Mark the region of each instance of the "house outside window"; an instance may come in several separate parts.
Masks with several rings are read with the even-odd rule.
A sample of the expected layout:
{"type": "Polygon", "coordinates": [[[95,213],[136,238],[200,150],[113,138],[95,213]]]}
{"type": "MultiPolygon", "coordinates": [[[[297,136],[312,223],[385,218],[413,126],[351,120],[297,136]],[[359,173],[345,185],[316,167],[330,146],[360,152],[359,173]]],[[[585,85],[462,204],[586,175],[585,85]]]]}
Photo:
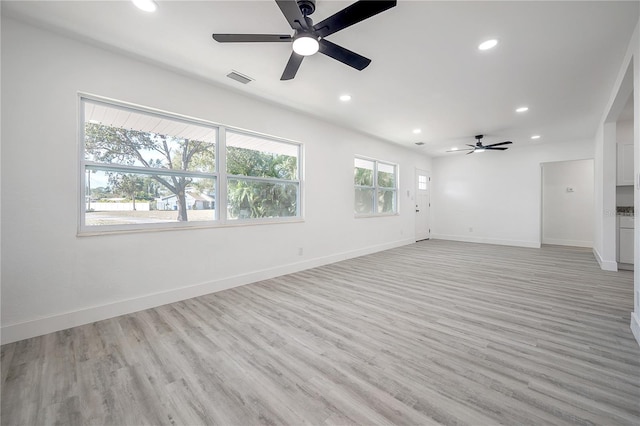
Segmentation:
{"type": "Polygon", "coordinates": [[[362,157],[356,157],[354,161],[354,182],[355,186],[354,207],[355,216],[391,215],[397,214],[397,165],[390,163],[362,157]]]}

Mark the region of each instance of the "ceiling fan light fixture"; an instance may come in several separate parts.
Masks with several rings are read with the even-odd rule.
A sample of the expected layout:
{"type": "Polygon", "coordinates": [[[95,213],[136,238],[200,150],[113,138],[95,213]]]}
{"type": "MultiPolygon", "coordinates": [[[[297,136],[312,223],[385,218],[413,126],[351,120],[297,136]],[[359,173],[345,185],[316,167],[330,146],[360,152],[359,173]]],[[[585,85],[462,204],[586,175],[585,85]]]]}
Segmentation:
{"type": "Polygon", "coordinates": [[[317,39],[310,34],[306,33],[300,33],[294,37],[293,46],[293,51],[298,54],[304,56],[309,56],[314,54],[318,52],[319,48],[319,43],[317,39]]]}
{"type": "Polygon", "coordinates": [[[157,9],[157,4],[152,0],[132,0],[132,3],[139,9],[146,12],[155,12],[157,9]]]}
{"type": "Polygon", "coordinates": [[[485,152],[485,148],[476,148],[474,151],[474,152],[479,153],[485,152]]]}
{"type": "Polygon", "coordinates": [[[494,39],[489,39],[491,40],[487,40],[481,43],[478,47],[479,50],[488,50],[493,48],[498,44],[498,40],[494,39]]]}

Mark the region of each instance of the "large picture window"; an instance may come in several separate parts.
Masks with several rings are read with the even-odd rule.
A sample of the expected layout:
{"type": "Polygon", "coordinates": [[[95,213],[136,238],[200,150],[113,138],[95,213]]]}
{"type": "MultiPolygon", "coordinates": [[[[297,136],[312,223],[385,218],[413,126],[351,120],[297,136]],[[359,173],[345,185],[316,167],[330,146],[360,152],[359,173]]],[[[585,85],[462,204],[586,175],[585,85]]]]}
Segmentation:
{"type": "Polygon", "coordinates": [[[354,161],[354,180],[355,188],[354,209],[356,216],[384,215],[388,215],[397,213],[397,166],[393,164],[370,159],[356,157],[354,161]]]}
{"type": "Polygon", "coordinates": [[[80,232],[127,230],[131,229],[223,225],[228,221],[253,220],[264,221],[270,219],[300,217],[300,145],[229,129],[204,122],[88,98],[81,98],[82,125],[81,129],[82,151],[81,163],[83,172],[80,232]]]}

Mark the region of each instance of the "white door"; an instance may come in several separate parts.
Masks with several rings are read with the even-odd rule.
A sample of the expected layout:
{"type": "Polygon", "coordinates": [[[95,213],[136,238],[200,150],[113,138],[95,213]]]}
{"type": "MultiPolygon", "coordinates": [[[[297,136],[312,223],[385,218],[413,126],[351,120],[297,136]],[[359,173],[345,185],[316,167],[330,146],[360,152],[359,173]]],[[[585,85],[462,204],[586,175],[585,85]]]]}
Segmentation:
{"type": "Polygon", "coordinates": [[[429,222],[430,194],[430,177],[429,172],[422,170],[416,169],[416,178],[415,203],[416,207],[415,234],[415,240],[417,241],[429,239],[430,235],[429,222]]]}

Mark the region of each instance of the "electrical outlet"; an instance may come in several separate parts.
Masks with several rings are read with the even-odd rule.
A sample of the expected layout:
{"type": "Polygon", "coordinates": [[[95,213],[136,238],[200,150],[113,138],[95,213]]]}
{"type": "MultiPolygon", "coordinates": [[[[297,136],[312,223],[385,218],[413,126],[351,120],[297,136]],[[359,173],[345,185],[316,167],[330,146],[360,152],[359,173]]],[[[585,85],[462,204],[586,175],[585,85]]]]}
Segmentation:
{"type": "Polygon", "coordinates": [[[473,232],[473,227],[469,227],[469,232],[473,232]]]}
{"type": "Polygon", "coordinates": [[[304,248],[300,247],[298,249],[298,254],[299,256],[303,256],[303,249],[304,248]]]}

